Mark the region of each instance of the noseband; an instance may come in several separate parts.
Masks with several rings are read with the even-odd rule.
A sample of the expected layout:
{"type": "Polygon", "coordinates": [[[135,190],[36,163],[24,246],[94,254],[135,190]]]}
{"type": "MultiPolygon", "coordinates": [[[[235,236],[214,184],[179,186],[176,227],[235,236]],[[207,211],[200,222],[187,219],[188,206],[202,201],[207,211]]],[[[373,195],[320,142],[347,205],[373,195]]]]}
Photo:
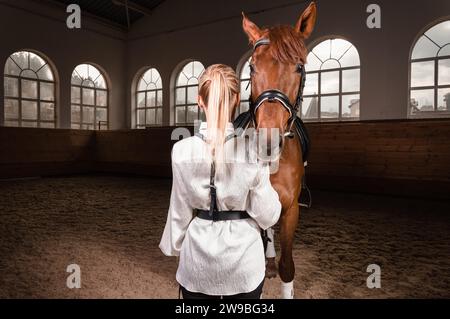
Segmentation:
{"type": "MultiPolygon", "coordinates": [[[[292,128],[294,122],[297,116],[297,113],[302,104],[303,100],[303,93],[305,85],[306,77],[306,73],[305,68],[303,64],[299,63],[297,66],[298,72],[301,76],[301,79],[296,99],[295,104],[292,104],[287,95],[279,90],[273,89],[264,91],[253,101],[250,93],[250,109],[253,115],[253,119],[256,126],[256,113],[258,109],[263,103],[267,101],[270,103],[279,102],[289,113],[289,117],[287,125],[288,131],[283,135],[286,137],[293,138],[294,134],[292,128]]],[[[255,51],[259,46],[268,45],[270,44],[270,40],[265,38],[259,40],[254,44],[253,51],[255,51]]]]}

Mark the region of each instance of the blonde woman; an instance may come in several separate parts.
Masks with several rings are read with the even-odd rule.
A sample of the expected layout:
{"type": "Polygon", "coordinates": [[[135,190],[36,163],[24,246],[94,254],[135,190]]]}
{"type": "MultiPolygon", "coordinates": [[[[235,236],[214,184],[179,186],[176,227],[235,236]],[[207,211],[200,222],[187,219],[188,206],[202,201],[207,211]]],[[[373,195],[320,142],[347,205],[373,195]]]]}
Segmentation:
{"type": "Polygon", "coordinates": [[[178,141],[172,149],[172,160],[173,182],[167,221],[159,247],[166,256],[180,256],[176,277],[184,299],[221,298],[260,298],[265,276],[265,256],[260,230],[273,226],[279,219],[281,206],[278,195],[271,185],[269,178],[269,166],[250,160],[244,138],[235,137],[231,120],[236,106],[240,104],[239,82],[234,71],[228,66],[216,64],[207,68],[202,75],[199,82],[198,104],[206,113],[206,122],[201,122],[198,135],[178,141]]]}

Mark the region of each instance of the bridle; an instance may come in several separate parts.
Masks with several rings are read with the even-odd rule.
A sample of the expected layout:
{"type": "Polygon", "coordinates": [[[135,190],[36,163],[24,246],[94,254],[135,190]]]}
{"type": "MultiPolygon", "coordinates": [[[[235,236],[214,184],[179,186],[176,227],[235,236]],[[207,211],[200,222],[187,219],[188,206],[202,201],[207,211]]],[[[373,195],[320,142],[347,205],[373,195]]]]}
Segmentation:
{"type": "MultiPolygon", "coordinates": [[[[301,76],[300,84],[298,90],[297,96],[294,104],[292,104],[287,95],[279,90],[273,89],[264,91],[253,101],[250,93],[250,102],[249,100],[250,107],[253,117],[253,121],[256,127],[256,113],[258,109],[263,103],[267,101],[271,103],[278,101],[289,113],[289,118],[287,124],[287,128],[286,133],[282,136],[292,138],[294,137],[294,133],[292,129],[295,121],[297,117],[297,113],[301,106],[303,101],[303,93],[305,85],[306,77],[306,73],[305,69],[304,64],[300,63],[297,66],[297,71],[301,76]]],[[[266,45],[270,45],[270,40],[266,38],[263,38],[257,41],[256,41],[253,48],[253,52],[260,46],[266,45]]]]}

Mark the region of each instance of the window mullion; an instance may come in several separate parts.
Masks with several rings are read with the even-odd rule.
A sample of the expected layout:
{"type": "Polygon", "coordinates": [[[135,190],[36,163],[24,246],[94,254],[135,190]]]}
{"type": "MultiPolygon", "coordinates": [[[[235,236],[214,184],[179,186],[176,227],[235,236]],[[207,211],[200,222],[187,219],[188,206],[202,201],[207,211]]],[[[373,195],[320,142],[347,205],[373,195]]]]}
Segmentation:
{"type": "Polygon", "coordinates": [[[184,99],[185,105],[185,111],[184,122],[187,123],[188,119],[187,120],[188,108],[188,88],[186,85],[185,90],[185,101],[184,99]]]}
{"type": "Polygon", "coordinates": [[[138,100],[140,92],[138,91],[136,92],[135,101],[135,114],[136,124],[136,128],[139,128],[139,121],[138,114],[139,116],[138,105],[138,100]]]}
{"type": "Polygon", "coordinates": [[[96,90],[94,86],[94,105],[90,107],[92,108],[93,106],[93,120],[92,118],[93,126],[93,130],[97,130],[98,129],[99,131],[99,127],[96,126],[100,123],[96,123],[96,115],[95,117],[96,111],[96,90]]]}
{"type": "Polygon", "coordinates": [[[319,122],[321,119],[321,95],[322,97],[321,80],[322,73],[320,70],[318,73],[318,99],[317,101],[318,117],[319,122]]]}
{"type": "Polygon", "coordinates": [[[18,106],[19,104],[18,117],[18,124],[20,128],[22,125],[22,79],[19,78],[18,81],[18,91],[19,101],[18,106]]]}
{"type": "Polygon", "coordinates": [[[434,85],[435,83],[434,92],[434,110],[437,111],[438,109],[438,80],[439,82],[438,74],[439,60],[437,59],[435,59],[434,64],[435,62],[434,75],[434,85]]]}
{"type": "Polygon", "coordinates": [[[37,127],[40,127],[40,123],[41,117],[40,118],[41,110],[41,99],[40,84],[39,80],[36,81],[37,89],[37,106],[36,104],[37,110],[37,127]]]}
{"type": "Polygon", "coordinates": [[[84,101],[83,96],[83,89],[81,86],[80,93],[80,121],[79,119],[80,125],[80,129],[83,129],[83,124],[84,126],[83,121],[84,123],[83,118],[84,101]]]}
{"type": "Polygon", "coordinates": [[[146,91],[145,94],[144,107],[145,105],[144,110],[144,127],[146,127],[148,123],[147,122],[147,111],[148,113],[147,108],[148,110],[147,99],[148,91],[146,91]]]}
{"type": "Polygon", "coordinates": [[[339,72],[339,96],[338,94],[339,102],[338,100],[339,110],[338,119],[341,120],[342,118],[342,73],[343,73],[341,69],[339,72]]]}

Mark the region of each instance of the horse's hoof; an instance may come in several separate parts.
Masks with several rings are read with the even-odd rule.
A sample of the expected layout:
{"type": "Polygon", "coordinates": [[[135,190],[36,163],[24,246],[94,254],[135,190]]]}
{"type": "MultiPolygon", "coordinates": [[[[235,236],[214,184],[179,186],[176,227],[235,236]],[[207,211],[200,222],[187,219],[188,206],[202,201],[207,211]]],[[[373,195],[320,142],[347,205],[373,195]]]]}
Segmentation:
{"type": "Polygon", "coordinates": [[[275,262],[275,258],[267,258],[266,270],[265,277],[269,279],[274,278],[277,276],[277,267],[275,262]]]}
{"type": "Polygon", "coordinates": [[[271,279],[276,277],[277,275],[277,274],[276,270],[266,270],[266,272],[265,276],[267,279],[271,279]]]}

